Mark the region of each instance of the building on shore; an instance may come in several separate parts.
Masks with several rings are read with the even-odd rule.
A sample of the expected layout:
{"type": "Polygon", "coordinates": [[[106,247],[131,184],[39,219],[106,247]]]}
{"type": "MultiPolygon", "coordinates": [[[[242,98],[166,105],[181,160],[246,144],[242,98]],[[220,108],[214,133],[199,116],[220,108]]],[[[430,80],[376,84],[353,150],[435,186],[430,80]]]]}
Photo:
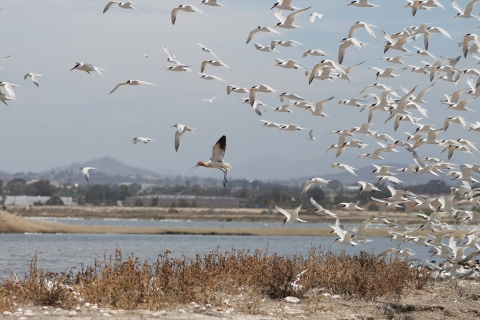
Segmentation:
{"type": "MultiPolygon", "coordinates": [[[[23,195],[21,196],[7,196],[3,204],[5,205],[9,205],[28,206],[39,204],[44,205],[48,200],[52,198],[53,197],[47,196],[27,196],[23,195]]],[[[73,197],[59,197],[62,201],[64,205],[69,206],[76,206],[77,202],[73,201],[73,197]]]]}
{"type": "Polygon", "coordinates": [[[229,197],[216,197],[188,195],[170,195],[161,194],[157,195],[136,196],[127,197],[123,203],[124,206],[151,207],[189,207],[212,208],[240,208],[245,207],[248,199],[229,197]]]}

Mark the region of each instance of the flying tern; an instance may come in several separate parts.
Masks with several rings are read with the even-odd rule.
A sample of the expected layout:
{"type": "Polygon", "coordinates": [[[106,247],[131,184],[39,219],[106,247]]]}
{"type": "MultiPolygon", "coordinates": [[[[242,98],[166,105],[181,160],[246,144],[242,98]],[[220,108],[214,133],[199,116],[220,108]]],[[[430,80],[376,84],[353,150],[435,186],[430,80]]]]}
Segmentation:
{"type": "Polygon", "coordinates": [[[177,17],[178,12],[180,11],[189,12],[198,12],[204,14],[205,14],[203,11],[193,6],[189,5],[179,5],[179,6],[173,9],[171,13],[171,18],[172,24],[175,24],[177,17]]]}
{"type": "Polygon", "coordinates": [[[39,87],[39,85],[37,77],[41,76],[43,75],[32,73],[28,73],[24,75],[24,79],[25,81],[28,77],[32,77],[31,78],[34,84],[38,87],[39,87]]]}
{"type": "Polygon", "coordinates": [[[114,88],[109,94],[113,93],[115,91],[120,87],[126,85],[130,85],[134,86],[143,84],[148,85],[152,85],[152,86],[156,85],[154,84],[140,80],[127,80],[127,81],[117,84],[114,88]]]}

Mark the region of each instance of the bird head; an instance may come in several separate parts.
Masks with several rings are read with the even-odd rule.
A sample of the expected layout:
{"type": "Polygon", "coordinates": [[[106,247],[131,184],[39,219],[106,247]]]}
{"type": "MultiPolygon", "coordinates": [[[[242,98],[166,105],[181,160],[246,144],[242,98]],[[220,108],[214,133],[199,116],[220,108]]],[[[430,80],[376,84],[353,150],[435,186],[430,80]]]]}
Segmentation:
{"type": "Polygon", "coordinates": [[[191,168],[192,172],[193,171],[198,167],[201,166],[206,167],[206,165],[203,161],[199,161],[196,163],[198,164],[191,168]]]}
{"type": "Polygon", "coordinates": [[[271,10],[279,5],[281,3],[276,2],[278,3],[276,3],[272,6],[270,10],[271,10]]]}
{"type": "Polygon", "coordinates": [[[277,27],[283,24],[280,22],[278,22],[274,27],[276,28],[277,27]]]}

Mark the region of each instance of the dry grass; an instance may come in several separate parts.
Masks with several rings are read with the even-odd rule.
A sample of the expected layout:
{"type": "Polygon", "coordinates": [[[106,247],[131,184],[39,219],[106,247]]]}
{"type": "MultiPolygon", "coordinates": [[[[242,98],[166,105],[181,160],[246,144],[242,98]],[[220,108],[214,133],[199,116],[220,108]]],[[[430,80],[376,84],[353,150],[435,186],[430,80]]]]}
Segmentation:
{"type": "Polygon", "coordinates": [[[429,278],[425,271],[420,271],[416,268],[410,268],[406,261],[395,258],[378,258],[374,255],[366,252],[361,252],[357,255],[335,254],[312,248],[307,256],[296,255],[292,257],[270,254],[266,251],[235,250],[223,253],[216,251],[192,258],[171,259],[168,251],[158,256],[157,261],[149,263],[131,255],[126,260],[118,249],[114,256],[104,257],[103,261],[95,261],[94,266],[83,267],[78,273],[72,271],[59,274],[41,271],[36,268],[36,257],[33,258],[29,274],[23,279],[18,279],[12,271],[12,277],[0,281],[0,310],[10,310],[14,304],[24,304],[29,303],[69,308],[75,305],[79,300],[126,309],[148,308],[152,310],[191,302],[221,306],[226,297],[239,295],[249,297],[242,306],[235,306],[247,312],[256,313],[259,307],[251,301],[259,301],[263,298],[280,299],[289,296],[303,297],[307,294],[319,289],[349,297],[371,300],[381,297],[399,298],[406,289],[422,289],[427,283],[429,278]],[[297,289],[293,284],[298,273],[307,270],[297,283],[302,287],[297,289]]]}

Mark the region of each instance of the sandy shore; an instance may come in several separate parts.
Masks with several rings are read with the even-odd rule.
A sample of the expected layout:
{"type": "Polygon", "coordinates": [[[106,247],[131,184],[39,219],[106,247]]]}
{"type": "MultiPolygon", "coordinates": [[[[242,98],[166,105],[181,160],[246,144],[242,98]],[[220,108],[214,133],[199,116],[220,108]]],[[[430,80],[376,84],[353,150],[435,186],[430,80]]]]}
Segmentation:
{"type": "MultiPolygon", "coordinates": [[[[186,234],[209,235],[237,235],[260,236],[327,236],[332,229],[326,228],[229,228],[198,228],[176,227],[161,228],[155,227],[131,227],[109,226],[92,226],[72,225],[40,220],[24,218],[20,216],[2,211],[0,213],[0,233],[61,233],[84,234],[186,234]]],[[[366,237],[389,237],[387,229],[373,229],[371,228],[366,231],[366,237]]],[[[424,232],[418,231],[410,233],[410,235],[424,235],[428,233],[424,232]]],[[[467,234],[467,231],[458,231],[454,234],[459,235],[467,234]]]]}
{"type": "MultiPolygon", "coordinates": [[[[97,207],[89,206],[77,206],[73,207],[61,206],[8,206],[6,211],[25,217],[63,217],[93,219],[106,218],[158,220],[165,219],[171,219],[205,221],[246,221],[263,222],[282,221],[284,216],[279,212],[268,213],[266,209],[246,208],[174,208],[152,207],[135,207],[101,206],[97,207]]],[[[348,212],[337,210],[330,210],[339,216],[341,220],[350,223],[356,223],[364,220],[372,216],[384,216],[392,220],[408,221],[414,223],[421,222],[424,220],[418,217],[415,213],[411,212],[387,211],[374,212],[370,211],[358,211],[348,212]]],[[[300,216],[309,222],[318,223],[335,221],[327,216],[322,216],[311,213],[311,208],[307,210],[300,210],[300,216]]],[[[445,222],[449,222],[446,217],[444,217],[445,222]]]]}
{"type": "Polygon", "coordinates": [[[25,317],[20,319],[55,319],[59,320],[70,319],[164,319],[179,320],[196,319],[200,320],[213,319],[259,320],[288,319],[359,319],[456,319],[478,319],[480,315],[479,295],[480,283],[476,281],[461,280],[434,284],[424,290],[410,290],[401,299],[389,298],[382,298],[375,301],[368,301],[340,296],[335,296],[321,291],[313,292],[295,304],[287,303],[282,300],[259,299],[241,295],[228,297],[218,306],[205,305],[200,302],[193,302],[183,305],[165,305],[159,306],[158,310],[120,310],[105,306],[81,302],[75,307],[70,310],[57,308],[28,305],[18,306],[14,309],[3,312],[4,318],[25,317]],[[245,312],[245,305],[255,305],[255,310],[251,312],[245,312]]]}

